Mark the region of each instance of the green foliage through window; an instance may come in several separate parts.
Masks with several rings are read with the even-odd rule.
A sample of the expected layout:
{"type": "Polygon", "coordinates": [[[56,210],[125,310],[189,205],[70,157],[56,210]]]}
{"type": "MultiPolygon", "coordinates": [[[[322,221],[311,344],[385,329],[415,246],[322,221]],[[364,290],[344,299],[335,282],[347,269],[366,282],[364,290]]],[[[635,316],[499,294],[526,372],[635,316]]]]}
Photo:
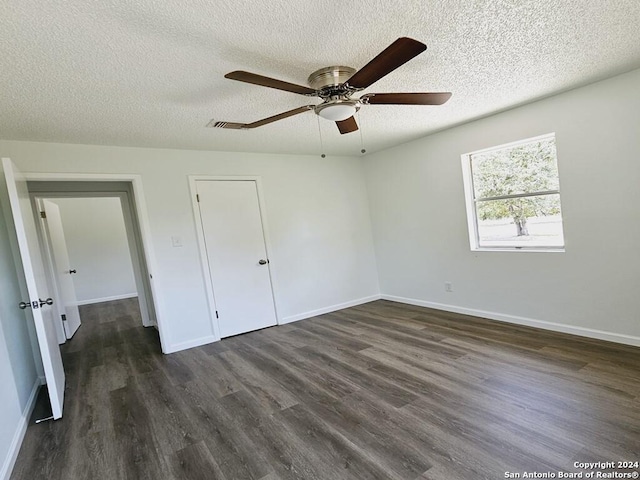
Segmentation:
{"type": "Polygon", "coordinates": [[[468,155],[478,233],[479,246],[518,246],[526,243],[526,246],[563,246],[559,185],[559,180],[554,136],[546,136],[529,142],[517,144],[513,146],[494,149],[468,155]],[[530,224],[541,225],[555,222],[555,226],[536,228],[536,232],[531,233],[530,224]],[[506,227],[507,220],[511,226],[510,235],[506,227]]]}

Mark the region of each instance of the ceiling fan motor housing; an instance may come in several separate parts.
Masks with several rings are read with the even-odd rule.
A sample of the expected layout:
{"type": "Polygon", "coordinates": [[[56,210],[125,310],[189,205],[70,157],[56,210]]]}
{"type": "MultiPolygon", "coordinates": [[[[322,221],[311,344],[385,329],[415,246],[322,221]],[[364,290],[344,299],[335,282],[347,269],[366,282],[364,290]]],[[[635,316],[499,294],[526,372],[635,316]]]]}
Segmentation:
{"type": "Polygon", "coordinates": [[[346,82],[356,71],[354,68],[343,66],[330,66],[318,70],[312,73],[308,78],[308,83],[310,87],[316,90],[321,90],[326,87],[337,86],[346,82]]]}
{"type": "Polygon", "coordinates": [[[348,80],[356,71],[354,68],[343,66],[330,66],[318,70],[312,73],[308,79],[308,84],[319,93],[317,95],[325,101],[321,104],[317,105],[314,109],[315,113],[326,119],[333,121],[340,121],[350,117],[359,109],[360,105],[357,100],[352,100],[348,97],[356,90],[348,88],[345,84],[348,80]]]}

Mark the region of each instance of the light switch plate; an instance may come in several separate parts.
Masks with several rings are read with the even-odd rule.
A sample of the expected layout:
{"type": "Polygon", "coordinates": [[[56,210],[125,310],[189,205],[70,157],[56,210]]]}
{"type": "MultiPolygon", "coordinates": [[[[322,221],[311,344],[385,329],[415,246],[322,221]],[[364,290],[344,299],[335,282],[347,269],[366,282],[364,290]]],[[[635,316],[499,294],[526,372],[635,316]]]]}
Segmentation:
{"type": "Polygon", "coordinates": [[[177,236],[172,236],[171,238],[173,247],[182,247],[183,245],[181,237],[177,236]]]}

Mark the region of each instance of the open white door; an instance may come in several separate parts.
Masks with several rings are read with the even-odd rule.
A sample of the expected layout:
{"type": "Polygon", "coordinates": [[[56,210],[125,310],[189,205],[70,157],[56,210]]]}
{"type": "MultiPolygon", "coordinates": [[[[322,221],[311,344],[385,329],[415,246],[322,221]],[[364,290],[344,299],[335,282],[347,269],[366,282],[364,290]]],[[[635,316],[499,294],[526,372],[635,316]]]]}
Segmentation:
{"type": "MultiPolygon", "coordinates": [[[[14,164],[7,158],[3,158],[2,162],[14,224],[28,291],[30,298],[23,303],[19,308],[30,308],[32,312],[45,374],[54,420],[62,417],[65,383],[65,376],[52,315],[52,310],[48,305],[46,292],[47,284],[39,246],[35,222],[28,192],[26,181],[14,164]]],[[[16,298],[16,309],[21,300],[16,298]]]]}
{"type": "Polygon", "coordinates": [[[56,283],[58,288],[58,292],[62,305],[58,305],[59,310],[63,316],[62,320],[67,340],[72,337],[81,324],[76,293],[72,277],[76,270],[70,266],[69,257],[59,206],[49,200],[43,199],[39,202],[44,213],[43,220],[45,227],[45,236],[48,241],[53,262],[56,283]]]}

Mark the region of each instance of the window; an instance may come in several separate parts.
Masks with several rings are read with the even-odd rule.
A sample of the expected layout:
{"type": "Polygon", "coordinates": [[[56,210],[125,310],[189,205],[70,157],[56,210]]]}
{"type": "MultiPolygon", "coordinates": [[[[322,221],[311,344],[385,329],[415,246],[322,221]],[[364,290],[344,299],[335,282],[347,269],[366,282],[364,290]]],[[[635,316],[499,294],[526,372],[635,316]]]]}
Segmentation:
{"type": "Polygon", "coordinates": [[[462,156],[471,250],[498,249],[518,250],[547,249],[562,250],[564,245],[559,182],[554,133],[468,154],[462,156]]]}

